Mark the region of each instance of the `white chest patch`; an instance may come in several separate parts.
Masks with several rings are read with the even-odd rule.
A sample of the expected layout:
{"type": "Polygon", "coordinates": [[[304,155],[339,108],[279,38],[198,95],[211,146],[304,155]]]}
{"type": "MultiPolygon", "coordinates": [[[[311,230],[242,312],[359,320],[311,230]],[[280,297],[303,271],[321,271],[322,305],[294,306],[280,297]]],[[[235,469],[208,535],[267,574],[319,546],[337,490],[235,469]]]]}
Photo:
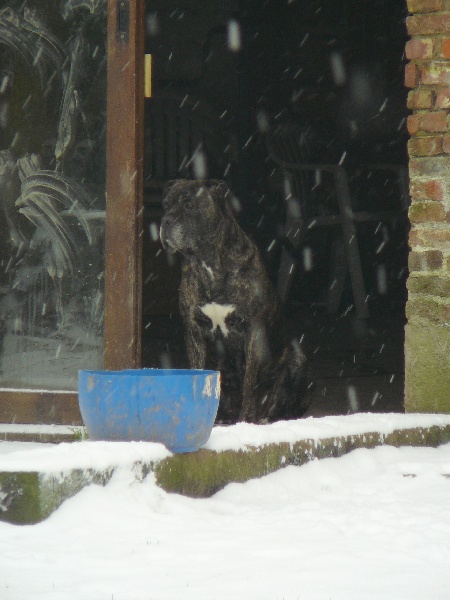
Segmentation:
{"type": "Polygon", "coordinates": [[[203,305],[200,309],[212,322],[211,334],[215,331],[218,326],[226,338],[229,332],[225,322],[227,316],[235,310],[235,306],[230,304],[222,305],[214,302],[203,305]]]}

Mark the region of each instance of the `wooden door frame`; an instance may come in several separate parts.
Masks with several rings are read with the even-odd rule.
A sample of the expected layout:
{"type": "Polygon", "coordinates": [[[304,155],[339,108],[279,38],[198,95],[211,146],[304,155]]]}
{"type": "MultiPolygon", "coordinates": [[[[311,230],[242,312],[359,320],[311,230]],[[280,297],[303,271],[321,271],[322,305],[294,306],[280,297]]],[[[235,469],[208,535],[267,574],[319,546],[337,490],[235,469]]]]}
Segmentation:
{"type": "MultiPolygon", "coordinates": [[[[106,202],[105,283],[104,368],[110,370],[140,367],[141,321],[143,194],[144,81],[145,0],[108,0],[107,86],[106,202]],[[123,35],[118,33],[119,7],[126,12],[121,14],[121,26],[127,28],[123,35]]],[[[0,389],[0,423],[29,423],[78,424],[82,422],[76,392],[0,389]]]]}
{"type": "Polygon", "coordinates": [[[142,239],[143,217],[143,163],[144,141],[144,70],[145,0],[108,0],[108,63],[107,112],[106,261],[105,284],[105,369],[114,370],[140,367],[142,304],[142,239]],[[129,6],[128,34],[123,41],[117,30],[119,21],[118,6],[124,3],[129,6]]]}

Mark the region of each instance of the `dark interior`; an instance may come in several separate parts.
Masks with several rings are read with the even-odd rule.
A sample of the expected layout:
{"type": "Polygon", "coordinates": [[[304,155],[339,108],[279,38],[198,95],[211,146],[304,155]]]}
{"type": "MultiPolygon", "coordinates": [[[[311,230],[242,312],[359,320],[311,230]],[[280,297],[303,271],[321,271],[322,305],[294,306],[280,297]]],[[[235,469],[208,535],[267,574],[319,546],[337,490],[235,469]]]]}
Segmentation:
{"type": "Polygon", "coordinates": [[[201,177],[225,179],[235,194],[237,219],[258,245],[269,272],[282,297],[292,332],[300,339],[314,370],[316,385],[310,414],[319,415],[366,411],[403,411],[403,334],[407,268],[406,91],[403,86],[406,4],[403,0],[253,0],[156,0],[147,3],[146,52],[153,56],[153,96],[146,101],[144,184],[146,225],[144,254],[143,343],[144,366],[187,366],[177,296],[181,268],[176,256],[170,260],[158,241],[162,189],[169,179],[201,177]],[[347,185],[355,222],[358,260],[363,271],[358,303],[353,269],[349,269],[342,215],[342,193],[337,185],[336,164],[347,185]],[[315,165],[302,170],[292,165],[315,165]]]}

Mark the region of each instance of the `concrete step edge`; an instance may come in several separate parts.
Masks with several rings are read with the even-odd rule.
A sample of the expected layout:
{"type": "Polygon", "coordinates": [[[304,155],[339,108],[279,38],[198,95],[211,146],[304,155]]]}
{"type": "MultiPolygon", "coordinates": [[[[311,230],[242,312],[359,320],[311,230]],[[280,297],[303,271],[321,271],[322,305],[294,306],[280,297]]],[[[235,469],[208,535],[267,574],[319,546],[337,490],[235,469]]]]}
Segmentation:
{"type": "Polygon", "coordinates": [[[130,470],[137,481],[142,481],[150,472],[154,472],[157,483],[165,490],[195,497],[208,497],[232,482],[244,482],[250,479],[263,476],[289,465],[301,465],[314,459],[338,457],[358,448],[373,448],[380,445],[405,446],[435,446],[450,442],[450,425],[397,429],[388,434],[370,431],[353,435],[330,437],[317,440],[303,439],[293,442],[270,443],[266,445],[236,450],[225,450],[220,452],[204,449],[188,454],[176,454],[154,461],[136,461],[125,467],[112,465],[101,470],[86,468],[72,468],[65,472],[48,473],[16,471],[0,473],[0,519],[11,523],[28,524],[39,522],[51,515],[62,503],[90,484],[106,485],[118,468],[130,470]]]}

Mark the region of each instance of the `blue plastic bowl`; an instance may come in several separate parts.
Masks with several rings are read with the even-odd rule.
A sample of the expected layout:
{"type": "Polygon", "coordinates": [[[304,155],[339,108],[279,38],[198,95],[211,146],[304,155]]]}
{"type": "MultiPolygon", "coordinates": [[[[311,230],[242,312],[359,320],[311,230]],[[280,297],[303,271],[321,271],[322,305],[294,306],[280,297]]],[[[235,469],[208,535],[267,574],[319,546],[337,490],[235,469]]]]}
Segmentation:
{"type": "Polygon", "coordinates": [[[220,375],[218,371],[165,369],[140,369],[119,371],[79,371],[78,392],[80,411],[90,439],[95,440],[134,441],[147,441],[162,442],[171,452],[191,452],[199,449],[209,438],[217,412],[220,394],[220,375]]]}

